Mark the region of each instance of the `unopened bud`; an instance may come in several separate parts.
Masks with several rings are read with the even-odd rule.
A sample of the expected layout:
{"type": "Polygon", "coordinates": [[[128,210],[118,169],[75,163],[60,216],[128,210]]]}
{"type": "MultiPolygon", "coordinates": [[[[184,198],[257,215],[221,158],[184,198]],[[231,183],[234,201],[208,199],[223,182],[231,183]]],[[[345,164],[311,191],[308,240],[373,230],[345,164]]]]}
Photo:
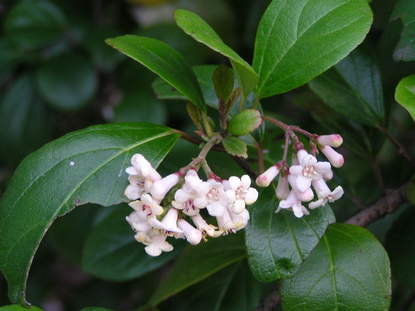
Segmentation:
{"type": "Polygon", "coordinates": [[[331,164],[332,166],[337,168],[341,167],[344,163],[344,159],[342,155],[329,146],[325,146],[325,147],[321,149],[322,153],[324,154],[331,164]]]}
{"type": "Polygon", "coordinates": [[[343,140],[340,134],[332,134],[330,135],[322,135],[317,138],[318,143],[324,146],[338,147],[342,144],[343,140]]]}

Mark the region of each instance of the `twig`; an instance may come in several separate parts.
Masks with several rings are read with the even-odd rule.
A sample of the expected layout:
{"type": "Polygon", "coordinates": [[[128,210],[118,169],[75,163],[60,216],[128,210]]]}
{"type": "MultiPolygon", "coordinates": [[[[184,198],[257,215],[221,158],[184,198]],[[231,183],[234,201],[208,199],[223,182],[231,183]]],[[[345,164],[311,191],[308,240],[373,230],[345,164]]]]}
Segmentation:
{"type": "Polygon", "coordinates": [[[345,223],[352,224],[360,226],[365,227],[379,219],[384,217],[386,214],[393,213],[400,205],[406,201],[406,190],[408,186],[408,183],[405,184],[396,189],[389,192],[388,194],[381,198],[375,203],[371,205],[357,213],[347,220],[346,219],[345,223]]]}
{"type": "Polygon", "coordinates": [[[280,301],[280,294],[278,288],[278,286],[274,286],[271,290],[261,301],[260,303],[254,311],[271,311],[273,310],[279,305],[280,301]]]}

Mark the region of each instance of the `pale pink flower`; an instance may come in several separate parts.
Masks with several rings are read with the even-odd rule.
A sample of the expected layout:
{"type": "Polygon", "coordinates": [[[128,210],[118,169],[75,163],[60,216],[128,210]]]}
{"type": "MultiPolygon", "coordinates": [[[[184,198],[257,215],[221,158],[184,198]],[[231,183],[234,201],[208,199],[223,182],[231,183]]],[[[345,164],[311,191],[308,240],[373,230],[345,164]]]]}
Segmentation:
{"type": "Polygon", "coordinates": [[[154,198],[158,200],[163,200],[165,196],[171,189],[173,187],[178,183],[180,178],[179,174],[175,173],[174,173],[167,176],[160,180],[155,181],[152,185],[151,188],[150,192],[153,197],[154,198]]]}
{"type": "Polygon", "coordinates": [[[235,176],[231,176],[226,184],[229,186],[226,192],[229,198],[232,203],[232,211],[236,213],[240,213],[244,210],[246,205],[251,205],[257,200],[258,196],[258,191],[254,188],[250,187],[251,181],[248,175],[244,175],[240,178],[235,176]]]}
{"type": "Polygon", "coordinates": [[[330,203],[331,203],[341,198],[344,193],[344,191],[342,187],[340,186],[338,186],[331,192],[324,197],[318,197],[320,198],[316,201],[310,203],[308,207],[312,209],[322,206],[323,206],[329,202],[330,203]]]}
{"type": "Polygon", "coordinates": [[[279,174],[280,170],[277,165],[273,165],[261,174],[256,178],[256,184],[260,187],[268,187],[270,183],[274,180],[277,175],[279,174]]]}
{"type": "Polygon", "coordinates": [[[333,167],[339,168],[339,167],[343,166],[344,162],[344,159],[342,155],[329,146],[326,146],[322,148],[321,151],[326,157],[329,161],[333,167]]]}
{"type": "Polygon", "coordinates": [[[199,244],[202,238],[202,233],[191,225],[185,220],[181,218],[178,222],[178,226],[183,232],[183,234],[188,242],[193,245],[195,245],[199,244]]]}
{"type": "Polygon", "coordinates": [[[317,139],[318,143],[324,146],[338,147],[342,144],[343,140],[341,136],[338,134],[333,134],[329,135],[319,135],[317,139]]]}
{"type": "Polygon", "coordinates": [[[281,176],[280,174],[277,186],[275,191],[276,193],[276,197],[281,200],[286,199],[290,191],[289,186],[288,180],[287,176],[281,176]]]}
{"type": "Polygon", "coordinates": [[[167,242],[166,241],[166,236],[160,235],[158,236],[153,236],[150,243],[145,247],[145,251],[146,251],[148,255],[155,257],[160,255],[163,251],[165,252],[169,252],[173,250],[173,246],[167,242]]]}

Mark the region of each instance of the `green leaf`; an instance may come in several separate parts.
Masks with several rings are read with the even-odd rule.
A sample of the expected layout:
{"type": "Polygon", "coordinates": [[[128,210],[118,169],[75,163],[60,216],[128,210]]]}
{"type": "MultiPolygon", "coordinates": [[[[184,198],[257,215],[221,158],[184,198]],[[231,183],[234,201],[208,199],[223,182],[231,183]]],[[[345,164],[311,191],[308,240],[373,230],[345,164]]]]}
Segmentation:
{"type": "Polygon", "coordinates": [[[244,96],[246,98],[250,92],[254,90],[258,82],[258,75],[247,62],[240,57],[237,53],[224,43],[218,35],[206,22],[193,12],[182,10],[176,10],[174,14],[177,25],[184,30],[184,32],[191,36],[196,40],[225,56],[229,58],[239,82],[242,87],[244,96]]]}
{"type": "Polygon", "coordinates": [[[310,211],[311,215],[306,215],[301,218],[296,218],[291,211],[282,210],[275,214],[278,205],[278,201],[275,196],[275,193],[272,187],[261,189],[258,200],[250,211],[251,217],[249,224],[246,229],[246,242],[249,262],[252,272],[259,281],[268,282],[278,279],[292,276],[298,269],[319,241],[327,226],[335,221],[334,215],[330,207],[326,206],[310,211]]]}
{"type": "Polygon", "coordinates": [[[206,105],[203,99],[203,95],[195,75],[184,57],[174,49],[162,42],[151,38],[141,37],[130,35],[127,35],[105,40],[110,45],[124,54],[139,62],[150,70],[158,75],[184,95],[195,105],[202,111],[206,111],[206,105]]]}
{"type": "Polygon", "coordinates": [[[284,310],[331,310],[371,310],[376,311],[389,310],[391,294],[391,286],[389,260],[387,254],[382,246],[370,232],[363,228],[357,226],[344,224],[331,224],[319,243],[303,264],[298,272],[290,279],[281,281],[281,294],[282,306],[284,310]]]}
{"type": "Polygon", "coordinates": [[[271,286],[275,286],[275,284],[261,284],[254,278],[247,265],[245,259],[225,268],[214,274],[196,285],[191,287],[174,297],[172,309],[176,311],[186,311],[190,310],[207,311],[252,311],[257,307],[261,299],[269,290],[271,286]]]}
{"type": "Polygon", "coordinates": [[[229,96],[233,90],[234,88],[234,79],[232,70],[226,66],[222,64],[215,69],[212,79],[217,97],[225,101],[229,96]]]}
{"type": "Polygon", "coordinates": [[[32,75],[24,74],[17,78],[10,88],[5,94],[0,104],[0,159],[17,165],[25,156],[39,148],[51,138],[50,114],[47,110],[44,103],[37,92],[34,80],[32,75]]]}
{"type": "Polygon", "coordinates": [[[207,243],[202,243],[196,246],[190,246],[182,253],[166,276],[163,282],[158,288],[150,299],[149,304],[154,306],[166,299],[178,293],[188,287],[206,278],[216,272],[245,257],[245,248],[243,244],[243,235],[239,234],[232,234],[209,240],[207,243]]]}
{"type": "Polygon", "coordinates": [[[37,76],[37,82],[40,91],[49,104],[58,109],[65,112],[78,110],[84,107],[93,96],[97,90],[98,82],[97,76],[92,65],[85,57],[71,53],[72,54],[63,54],[51,59],[43,64],[39,69],[37,76]]]}
{"type": "Polygon", "coordinates": [[[227,130],[234,135],[240,136],[248,134],[252,132],[258,128],[262,123],[262,116],[259,110],[253,109],[247,109],[236,115],[229,121],[227,130]]]}
{"type": "MultiPolygon", "coordinates": [[[[202,66],[196,66],[192,68],[196,76],[202,92],[205,101],[207,105],[217,108],[218,106],[218,99],[214,89],[212,77],[214,72],[217,67],[216,65],[204,65],[202,66]]],[[[172,88],[172,86],[162,79],[158,78],[153,82],[152,86],[156,94],[158,99],[167,100],[185,100],[188,98],[180,93],[176,88],[172,88]]]]}
{"type": "Polygon", "coordinates": [[[112,210],[93,229],[88,237],[84,248],[82,264],[84,271],[90,273],[103,279],[114,281],[125,281],[140,277],[145,274],[158,268],[177,256],[179,248],[175,248],[173,252],[164,253],[157,257],[152,257],[147,254],[144,249],[145,246],[137,242],[134,238],[134,233],[125,219],[132,211],[132,208],[126,205],[107,207],[112,210]]]}
{"type": "Polygon", "coordinates": [[[408,201],[412,204],[415,204],[415,175],[413,175],[408,185],[407,192],[407,197],[408,201]]]}
{"type": "Polygon", "coordinates": [[[36,311],[43,311],[43,309],[41,309],[35,306],[31,306],[30,309],[23,307],[19,305],[10,305],[6,306],[0,307],[0,311],[29,311],[27,310],[36,311]]]}
{"type": "Polygon", "coordinates": [[[393,53],[393,57],[394,61],[415,61],[415,47],[414,43],[415,29],[415,2],[410,0],[398,0],[395,9],[391,16],[391,20],[401,19],[403,26],[404,27],[399,41],[397,44],[393,53]]]}
{"type": "Polygon", "coordinates": [[[415,229],[414,225],[415,217],[415,210],[413,206],[408,207],[394,223],[388,233],[385,242],[385,247],[388,252],[391,263],[392,273],[396,280],[413,290],[415,289],[415,269],[413,263],[415,259],[415,229]]]}
{"type": "Polygon", "coordinates": [[[300,0],[296,1],[274,0],[267,9],[260,22],[257,33],[255,44],[253,67],[259,74],[260,78],[257,92],[261,98],[283,93],[302,85],[330,68],[352,51],[357,45],[361,43],[368,32],[372,21],[372,14],[369,6],[366,2],[359,0],[335,0],[323,3],[312,0],[300,0]]]}
{"type": "Polygon", "coordinates": [[[227,136],[222,142],[225,149],[228,154],[239,157],[246,158],[248,157],[247,152],[247,144],[239,138],[237,137],[231,136],[227,136]]]}
{"type": "Polygon", "coordinates": [[[372,55],[366,50],[362,48],[358,48],[332,69],[313,80],[309,84],[312,90],[330,107],[337,112],[349,118],[370,126],[375,127],[385,122],[385,114],[383,94],[380,70],[372,55]]]}
{"type": "Polygon", "coordinates": [[[411,75],[402,79],[399,83],[396,88],[395,95],[395,100],[407,110],[415,122],[415,75],[411,75]]]}
{"type": "Polygon", "coordinates": [[[5,23],[5,32],[8,38],[18,47],[22,49],[35,49],[46,45],[57,39],[63,34],[63,30],[65,23],[65,17],[61,9],[52,2],[44,0],[39,0],[37,1],[22,1],[12,8],[7,17],[5,23]]]}
{"type": "Polygon", "coordinates": [[[46,145],[26,158],[18,168],[0,201],[0,267],[9,283],[9,298],[13,303],[25,304],[25,284],[32,259],[43,236],[56,217],[63,215],[71,210],[76,206],[88,203],[94,203],[106,206],[114,205],[125,200],[123,193],[128,183],[124,169],[130,165],[130,159],[134,153],[142,153],[155,167],[159,164],[174,145],[178,137],[170,128],[144,123],[125,123],[94,126],[68,134],[46,145]]]}

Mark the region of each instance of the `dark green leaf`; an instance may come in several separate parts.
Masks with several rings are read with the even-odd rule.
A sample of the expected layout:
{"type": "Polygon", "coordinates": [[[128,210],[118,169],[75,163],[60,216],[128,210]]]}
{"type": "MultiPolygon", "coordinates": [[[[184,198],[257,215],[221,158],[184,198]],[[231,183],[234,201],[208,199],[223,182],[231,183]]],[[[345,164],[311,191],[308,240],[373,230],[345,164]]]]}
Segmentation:
{"type": "Polygon", "coordinates": [[[107,206],[119,203],[125,199],[123,193],[128,181],[124,169],[130,165],[130,159],[134,153],[142,153],[155,167],[159,164],[176,142],[178,135],[173,133],[170,128],[144,123],[126,123],[95,126],[68,134],[46,145],[26,158],[18,168],[0,201],[0,267],[9,283],[9,297],[11,301],[25,304],[25,284],[32,259],[43,236],[56,217],[63,215],[75,207],[89,202],[107,206]]]}
{"type": "Polygon", "coordinates": [[[127,35],[106,40],[106,43],[123,53],[137,61],[158,75],[185,96],[202,111],[206,111],[206,105],[203,99],[203,95],[195,75],[184,57],[174,49],[162,42],[151,38],[141,37],[130,35],[127,35]]]}
{"type": "Polygon", "coordinates": [[[255,88],[258,82],[258,75],[247,62],[240,57],[236,52],[226,45],[213,29],[202,19],[199,16],[192,12],[184,10],[176,10],[174,16],[179,27],[181,27],[185,32],[196,40],[206,45],[216,51],[229,58],[240,85],[242,86],[244,97],[247,97],[250,92],[255,88]]]}
{"type": "Polygon", "coordinates": [[[35,49],[43,46],[59,38],[63,33],[63,29],[65,22],[65,17],[60,8],[50,1],[42,0],[36,1],[22,1],[12,8],[12,9],[7,16],[5,26],[5,31],[8,38],[21,49],[35,49]]]}
{"type": "Polygon", "coordinates": [[[389,260],[387,254],[382,246],[370,232],[363,228],[357,226],[344,224],[331,224],[319,243],[292,279],[282,280],[281,285],[281,292],[282,306],[284,310],[331,310],[362,310],[385,311],[389,310],[391,294],[391,286],[389,260]]]}
{"type": "Polygon", "coordinates": [[[369,6],[365,1],[357,0],[335,0],[323,3],[312,0],[301,0],[295,1],[273,0],[260,21],[256,37],[253,67],[260,76],[259,84],[257,90],[259,96],[263,98],[289,91],[309,81],[334,65],[352,51],[362,41],[369,30],[372,20],[372,14],[369,6]]]}
{"type": "Polygon", "coordinates": [[[150,299],[149,304],[154,306],[173,295],[178,293],[188,287],[200,281],[231,264],[245,257],[245,248],[243,244],[243,236],[240,234],[230,234],[230,235],[214,239],[210,239],[207,243],[202,243],[196,246],[190,246],[183,252],[167,275],[163,282],[150,299]]]}
{"type": "Polygon", "coordinates": [[[165,105],[154,97],[154,94],[149,87],[148,89],[137,89],[133,91],[128,91],[124,92],[124,96],[114,109],[113,122],[148,122],[158,124],[165,124],[167,117],[167,113],[165,105]]]}
{"type": "Polygon", "coordinates": [[[247,144],[239,138],[237,137],[231,136],[227,136],[222,142],[225,149],[227,153],[231,154],[230,155],[246,158],[248,157],[247,152],[247,144]]]}
{"type": "MultiPolygon", "coordinates": [[[[218,99],[215,93],[212,77],[214,72],[217,67],[216,65],[206,65],[202,66],[196,66],[192,68],[196,76],[202,92],[205,101],[209,106],[217,108],[218,106],[218,99]]],[[[187,97],[182,94],[175,88],[170,85],[160,78],[157,78],[152,85],[158,99],[164,99],[187,100],[187,97]]]]}
{"type": "Polygon", "coordinates": [[[258,305],[260,300],[273,284],[261,284],[254,278],[247,265],[245,259],[225,268],[194,286],[184,291],[175,297],[173,303],[173,309],[176,311],[196,310],[201,311],[253,311],[258,305]]]}
{"type": "Polygon", "coordinates": [[[261,113],[257,110],[253,109],[247,109],[236,115],[229,121],[227,130],[234,135],[240,136],[248,134],[252,132],[258,128],[262,123],[262,117],[261,113]]]}
{"type": "Polygon", "coordinates": [[[75,111],[85,106],[92,97],[96,91],[98,83],[97,77],[94,69],[92,65],[87,59],[80,55],[72,54],[64,54],[51,59],[43,64],[40,68],[37,74],[37,81],[39,89],[46,100],[54,107],[62,111],[75,111]]]}
{"type": "Polygon", "coordinates": [[[401,34],[401,37],[394,51],[393,56],[394,61],[415,61],[415,47],[414,43],[415,31],[415,2],[411,0],[398,0],[395,9],[391,16],[391,19],[401,19],[404,28],[401,34]]]}
{"type": "Polygon", "coordinates": [[[51,135],[50,120],[50,115],[36,90],[34,79],[29,75],[26,74],[19,77],[10,88],[5,95],[0,105],[0,158],[6,161],[17,165],[24,157],[38,148],[48,141],[51,135]]]}
{"type": "Polygon", "coordinates": [[[110,211],[102,221],[94,227],[86,241],[83,254],[83,260],[82,264],[85,271],[106,280],[119,281],[124,281],[133,279],[141,276],[160,267],[177,255],[180,248],[176,249],[172,252],[164,253],[158,257],[152,257],[147,254],[144,249],[145,246],[137,242],[134,238],[134,233],[125,219],[132,211],[132,208],[126,205],[107,207],[110,211]]]}
{"type": "Polygon", "coordinates": [[[234,79],[232,70],[226,66],[222,64],[215,69],[215,70],[212,77],[215,90],[217,97],[222,99],[225,101],[229,96],[233,90],[234,86],[234,79]]]}
{"type": "Polygon", "coordinates": [[[41,309],[35,306],[31,306],[31,308],[29,309],[25,307],[23,307],[19,305],[10,305],[6,306],[0,307],[0,311],[29,311],[27,310],[36,311],[43,311],[43,309],[41,309]]]}
{"type": "Polygon", "coordinates": [[[345,59],[328,72],[313,80],[309,84],[312,90],[330,107],[337,112],[349,118],[370,126],[377,126],[385,122],[385,116],[383,94],[381,79],[380,70],[373,57],[370,53],[362,48],[359,48],[354,51],[345,59]]]}
{"type": "Polygon", "coordinates": [[[389,231],[388,231],[385,243],[385,247],[387,250],[391,261],[392,273],[394,277],[401,283],[413,290],[415,289],[415,268],[413,264],[415,260],[415,229],[414,225],[415,217],[415,210],[413,206],[408,207],[394,223],[389,231]]]}
{"type": "Polygon", "coordinates": [[[334,214],[328,205],[310,211],[311,215],[306,215],[301,218],[296,218],[291,211],[282,210],[275,214],[275,212],[278,206],[278,202],[271,186],[260,191],[259,199],[252,208],[250,222],[246,229],[246,241],[248,254],[248,258],[252,271],[256,278],[263,282],[269,282],[281,278],[292,276],[298,269],[319,241],[327,226],[335,221],[334,214]]]}
{"type": "Polygon", "coordinates": [[[402,79],[396,87],[395,96],[396,101],[404,107],[409,113],[415,122],[415,75],[411,75],[402,79]]]}

